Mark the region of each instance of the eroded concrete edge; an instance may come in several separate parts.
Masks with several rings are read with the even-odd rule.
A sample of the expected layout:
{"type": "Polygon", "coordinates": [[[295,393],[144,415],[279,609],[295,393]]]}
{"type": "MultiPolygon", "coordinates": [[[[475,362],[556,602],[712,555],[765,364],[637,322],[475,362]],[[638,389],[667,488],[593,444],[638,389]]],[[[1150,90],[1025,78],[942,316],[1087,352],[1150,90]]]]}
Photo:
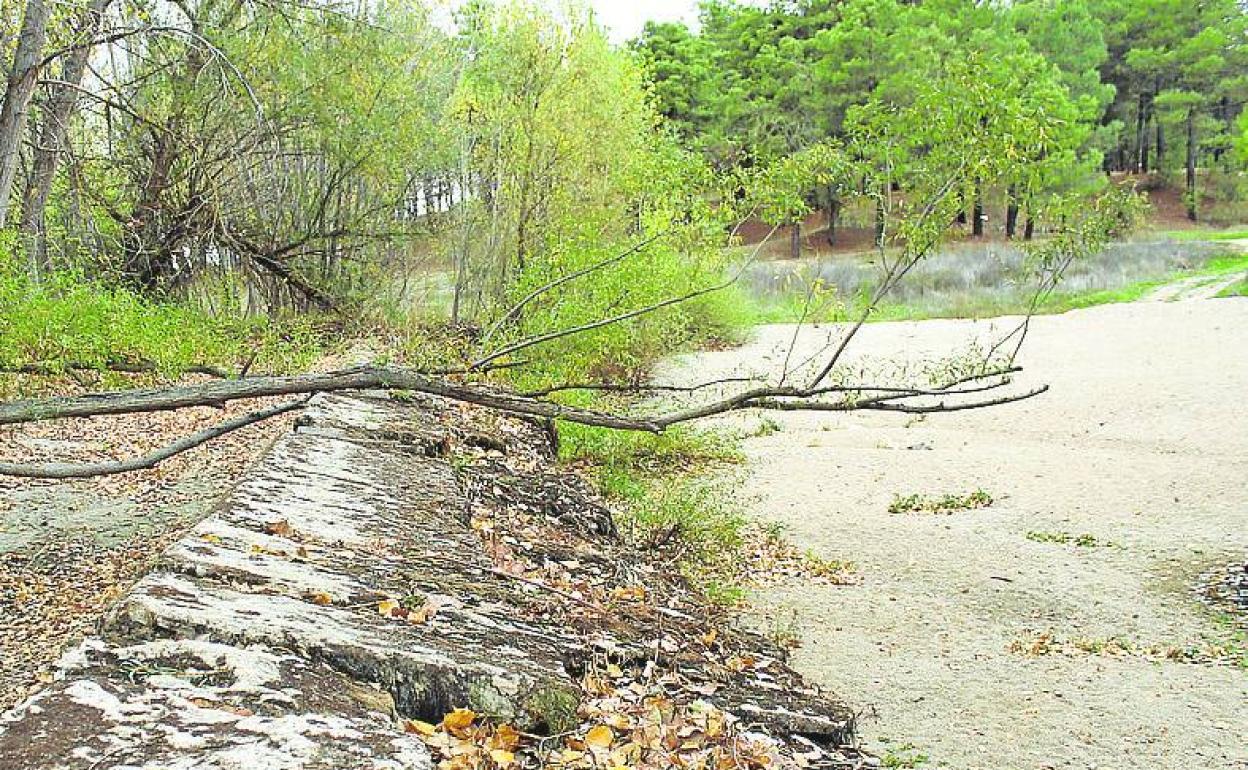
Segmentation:
{"type": "MultiPolygon", "coordinates": [[[[279,439],[209,517],[166,551],[157,570],[142,580],[107,616],[100,635],[66,656],[56,683],[0,720],[0,767],[93,770],[109,768],[293,768],[425,768],[431,763],[424,745],[399,730],[397,716],[436,721],[451,709],[464,706],[533,731],[556,733],[574,726],[580,691],[573,677],[592,646],[627,649],[628,640],[584,638],[522,610],[530,600],[519,583],[500,577],[469,522],[465,492],[446,455],[457,427],[436,409],[359,395],[317,397],[294,432],[279,439]],[[433,617],[414,622],[379,614],[380,600],[437,607],[433,617]]],[[[723,684],[716,699],[724,707],[784,733],[841,741],[852,732],[852,714],[791,676],[782,683],[761,676],[723,684]]],[[[591,516],[587,530],[607,538],[615,533],[607,512],[605,526],[591,516]]]]}

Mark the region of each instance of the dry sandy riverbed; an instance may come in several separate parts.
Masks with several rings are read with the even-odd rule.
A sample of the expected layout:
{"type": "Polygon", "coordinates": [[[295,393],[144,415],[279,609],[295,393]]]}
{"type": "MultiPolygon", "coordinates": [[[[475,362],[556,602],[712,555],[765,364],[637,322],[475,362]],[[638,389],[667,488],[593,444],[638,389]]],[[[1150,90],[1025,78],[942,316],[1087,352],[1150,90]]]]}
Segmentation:
{"type": "MultiPolygon", "coordinates": [[[[775,414],[781,430],[745,441],[750,467],[745,489],[755,516],[785,524],[793,539],[822,556],[856,562],[862,584],[846,587],[796,585],[767,591],[757,600],[758,623],[801,636],[797,667],[864,709],[859,728],[866,745],[901,762],[926,754],[930,767],[1002,770],[1048,768],[1133,769],[1248,768],[1248,670],[1228,663],[1171,661],[1164,656],[1225,651],[1233,629],[1197,600],[1194,585],[1204,572],[1248,556],[1248,299],[1205,299],[1108,306],[1036,319],[1024,353],[1025,383],[1050,382],[1052,391],[1035,400],[985,411],[932,416],[775,414]],[[980,487],[998,499],[990,508],[944,515],[889,514],[894,495],[967,493],[980,487]],[[1098,548],[1029,539],[1028,533],[1093,535],[1098,548]]],[[[934,321],[870,325],[856,342],[856,351],[891,361],[911,360],[948,350],[1007,325],[1008,321],[934,321]]],[[[685,361],[702,376],[778,364],[793,327],[770,326],[742,349],[702,354],[685,361]]],[[[813,352],[836,328],[803,331],[798,348],[813,352]]]]}

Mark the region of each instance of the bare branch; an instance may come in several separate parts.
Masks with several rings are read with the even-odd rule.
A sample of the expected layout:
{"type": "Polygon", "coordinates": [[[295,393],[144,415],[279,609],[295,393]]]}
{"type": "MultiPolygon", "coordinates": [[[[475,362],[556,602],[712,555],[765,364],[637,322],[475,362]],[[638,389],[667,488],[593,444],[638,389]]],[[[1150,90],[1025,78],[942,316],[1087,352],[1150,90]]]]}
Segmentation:
{"type": "Polygon", "coordinates": [[[22,464],[0,463],[0,475],[26,478],[57,479],[88,478],[125,473],[154,467],[165,460],[226,434],[263,421],[305,407],[307,398],[241,416],[185,437],[149,454],[131,460],[78,465],[61,463],[43,464],[22,464]]]}

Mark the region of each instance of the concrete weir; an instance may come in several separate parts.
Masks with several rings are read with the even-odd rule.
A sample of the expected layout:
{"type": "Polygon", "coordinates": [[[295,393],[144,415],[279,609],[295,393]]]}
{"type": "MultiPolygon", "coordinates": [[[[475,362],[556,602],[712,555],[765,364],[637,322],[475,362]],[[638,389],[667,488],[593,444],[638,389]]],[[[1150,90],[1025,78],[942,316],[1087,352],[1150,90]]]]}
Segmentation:
{"type": "MultiPolygon", "coordinates": [[[[456,707],[466,707],[530,730],[556,732],[573,726],[580,692],[574,676],[590,640],[559,622],[521,611],[532,599],[522,582],[501,577],[470,523],[465,487],[447,455],[456,420],[429,408],[366,395],[315,398],[295,431],[281,438],[209,517],[166,551],[156,570],[138,583],[105,618],[99,634],[65,655],[55,682],[0,719],[0,769],[43,769],[174,768],[374,770],[431,767],[430,755],[417,737],[403,733],[397,715],[435,721],[456,707]],[[436,617],[420,624],[381,615],[378,601],[412,596],[437,605],[436,617]]],[[[843,711],[796,714],[791,701],[776,713],[803,733],[845,738],[852,718],[843,711]]]]}

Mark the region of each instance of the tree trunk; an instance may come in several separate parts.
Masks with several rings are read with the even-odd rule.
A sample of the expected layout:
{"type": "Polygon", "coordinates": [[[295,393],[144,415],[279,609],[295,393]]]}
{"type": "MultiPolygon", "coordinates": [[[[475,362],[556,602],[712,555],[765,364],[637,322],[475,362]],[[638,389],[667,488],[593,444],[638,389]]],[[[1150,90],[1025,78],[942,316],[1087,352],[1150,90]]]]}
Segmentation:
{"type": "Polygon", "coordinates": [[[799,221],[792,224],[790,236],[790,257],[795,260],[801,258],[802,223],[799,221]]]}
{"type": "Polygon", "coordinates": [[[1034,236],[1035,222],[1032,214],[1029,210],[1024,227],[1024,240],[1031,241],[1034,236]]]}
{"type": "Polygon", "coordinates": [[[46,39],[46,28],[50,9],[45,0],[27,0],[21,32],[19,36],[0,114],[0,228],[6,224],[9,203],[18,164],[21,139],[23,134],[28,107],[37,81],[40,59],[46,39]]]}
{"type": "Polygon", "coordinates": [[[1007,191],[1007,203],[1005,229],[1007,239],[1013,239],[1016,234],[1019,209],[1016,190],[1011,186],[1007,191]]]}
{"type": "Polygon", "coordinates": [[[979,184],[976,184],[972,215],[973,219],[972,226],[972,236],[978,238],[983,238],[985,231],[985,217],[982,190],[979,184]]]}
{"type": "Polygon", "coordinates": [[[1142,92],[1139,97],[1137,121],[1137,162],[1136,167],[1137,173],[1144,174],[1148,173],[1149,167],[1149,151],[1148,130],[1151,115],[1149,95],[1142,92]]]}
{"type": "Polygon", "coordinates": [[[80,13],[77,28],[77,47],[68,53],[63,61],[61,79],[66,84],[55,86],[49,101],[43,108],[43,122],[33,156],[32,170],[24,192],[21,217],[21,228],[28,252],[41,271],[47,272],[51,266],[47,254],[45,212],[47,201],[64,146],[68,128],[78,97],[77,87],[81,83],[93,46],[86,44],[98,33],[104,13],[113,0],[92,0],[91,4],[80,13]]]}
{"type": "Polygon", "coordinates": [[[875,210],[875,219],[874,232],[875,244],[877,248],[883,248],[885,237],[884,208],[883,200],[877,199],[875,210]]]}
{"type": "Polygon", "coordinates": [[[836,244],[837,227],[842,205],[840,199],[833,192],[829,191],[829,201],[827,209],[827,222],[826,238],[827,244],[833,248],[836,244]]]}
{"type": "Polygon", "coordinates": [[[1197,220],[1198,203],[1197,198],[1196,165],[1197,154],[1195,120],[1195,108],[1189,108],[1186,120],[1187,141],[1186,168],[1187,217],[1193,222],[1197,220]]]}
{"type": "Polygon", "coordinates": [[[1162,122],[1158,120],[1155,128],[1156,136],[1155,155],[1154,166],[1160,171],[1164,165],[1164,158],[1166,150],[1166,146],[1164,130],[1162,122]]]}

